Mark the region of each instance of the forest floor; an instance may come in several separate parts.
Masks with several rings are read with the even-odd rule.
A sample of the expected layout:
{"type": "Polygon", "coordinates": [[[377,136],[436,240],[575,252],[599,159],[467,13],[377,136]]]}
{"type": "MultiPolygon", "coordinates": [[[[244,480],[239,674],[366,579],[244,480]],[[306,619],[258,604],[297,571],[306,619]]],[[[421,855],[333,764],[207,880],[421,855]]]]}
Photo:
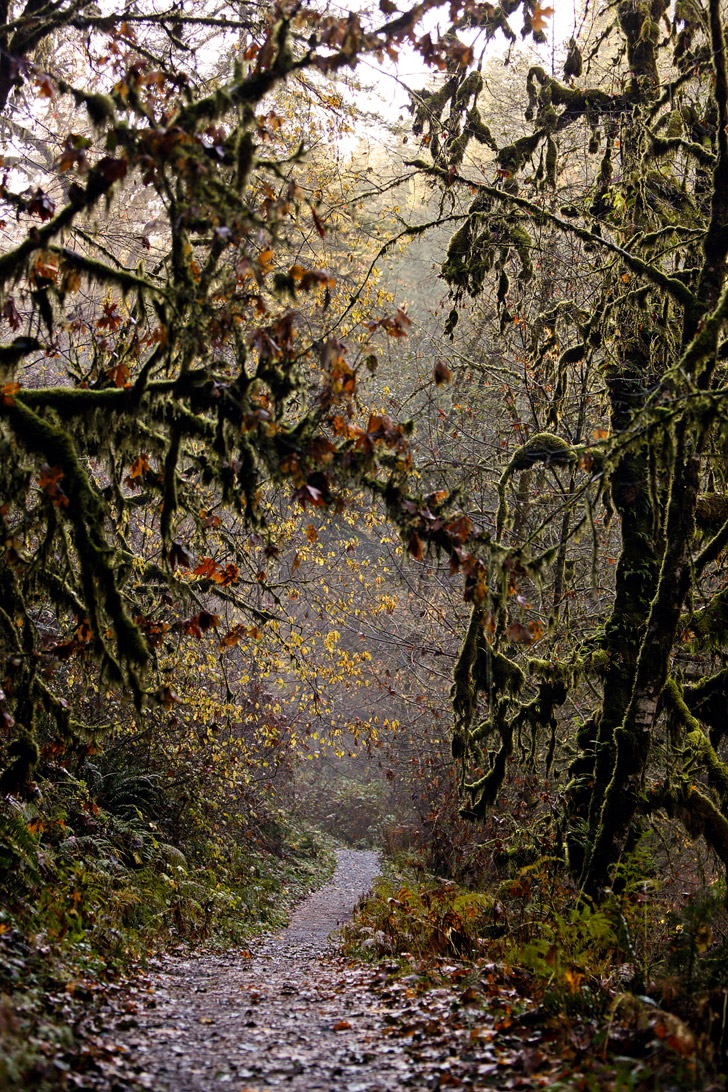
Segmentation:
{"type": "MultiPolygon", "coordinates": [[[[334,879],[299,905],[285,930],[259,938],[247,949],[165,955],[149,973],[118,990],[79,1027],[83,1044],[67,1086],[98,1092],[209,1092],[227,1088],[240,1092],[376,1092],[490,1089],[610,1090],[706,1087],[693,1069],[661,1073],[657,1057],[645,1068],[633,1057],[601,1059],[595,1049],[595,1027],[550,1016],[542,1007],[481,964],[475,973],[462,964],[441,960],[436,977],[387,959],[372,963],[345,958],[331,934],[348,918],[379,872],[379,861],[375,852],[339,849],[334,879]]],[[[646,1039],[640,1054],[651,1054],[646,1039]]]]}

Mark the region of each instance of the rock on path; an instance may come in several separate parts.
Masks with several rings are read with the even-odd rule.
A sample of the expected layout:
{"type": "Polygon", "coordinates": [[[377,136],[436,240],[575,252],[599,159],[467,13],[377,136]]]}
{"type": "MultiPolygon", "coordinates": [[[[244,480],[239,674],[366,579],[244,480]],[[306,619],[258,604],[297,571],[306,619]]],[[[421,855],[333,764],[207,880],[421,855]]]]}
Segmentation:
{"type": "Polygon", "coordinates": [[[400,1047],[382,1035],[381,1001],[368,988],[374,972],[359,964],[350,965],[338,955],[328,935],[349,916],[378,873],[378,857],[373,851],[338,850],[336,872],[331,882],[302,903],[292,914],[288,929],[259,941],[250,959],[236,953],[172,959],[153,981],[153,989],[140,1004],[131,1028],[116,1034],[127,1060],[128,1083],[115,1083],[116,1090],[142,1088],[163,1092],[208,1092],[227,1089],[261,1092],[390,1092],[403,1087],[414,1074],[400,1047]]]}

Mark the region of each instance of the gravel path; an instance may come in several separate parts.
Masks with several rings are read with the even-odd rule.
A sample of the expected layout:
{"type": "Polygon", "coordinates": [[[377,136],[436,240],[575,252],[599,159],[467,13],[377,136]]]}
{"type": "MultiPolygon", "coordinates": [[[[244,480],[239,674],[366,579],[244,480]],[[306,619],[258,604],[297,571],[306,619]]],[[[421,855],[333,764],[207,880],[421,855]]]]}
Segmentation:
{"type": "Polygon", "coordinates": [[[138,1012],[114,1033],[125,1056],[128,1083],[115,1083],[118,1090],[140,1087],[160,1092],[209,1092],[232,1087],[237,1092],[286,1089],[295,1092],[394,1092],[412,1076],[410,1064],[395,1043],[382,1035],[381,1001],[369,988],[374,972],[368,966],[347,963],[337,952],[328,935],[350,917],[353,907],[378,874],[378,857],[373,851],[339,850],[334,880],[304,901],[292,915],[288,929],[259,941],[248,959],[238,953],[172,959],[152,981],[152,991],[138,999],[138,1012]]]}

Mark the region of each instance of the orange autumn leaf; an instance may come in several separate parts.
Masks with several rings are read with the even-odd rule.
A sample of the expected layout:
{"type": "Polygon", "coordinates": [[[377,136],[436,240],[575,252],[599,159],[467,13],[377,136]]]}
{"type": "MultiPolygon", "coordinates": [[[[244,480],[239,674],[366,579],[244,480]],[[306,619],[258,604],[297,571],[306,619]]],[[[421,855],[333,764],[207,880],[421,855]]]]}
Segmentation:
{"type": "Polygon", "coordinates": [[[15,396],[21,389],[21,384],[18,382],[8,382],[2,387],[2,391],[0,399],[0,403],[4,406],[10,406],[14,404],[15,396]]]}
{"type": "Polygon", "coordinates": [[[543,6],[536,4],[533,10],[532,21],[532,26],[535,32],[545,29],[548,20],[554,13],[554,8],[543,6]]]}

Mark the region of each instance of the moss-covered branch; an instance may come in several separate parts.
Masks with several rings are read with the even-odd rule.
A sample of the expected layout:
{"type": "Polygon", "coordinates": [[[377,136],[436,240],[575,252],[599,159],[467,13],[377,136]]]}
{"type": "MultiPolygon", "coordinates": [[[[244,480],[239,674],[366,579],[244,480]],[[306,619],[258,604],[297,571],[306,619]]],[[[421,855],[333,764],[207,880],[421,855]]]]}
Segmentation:
{"type": "Polygon", "coordinates": [[[496,519],[496,538],[499,542],[502,537],[508,514],[508,507],[506,497],[506,486],[514,473],[525,470],[537,464],[557,466],[566,466],[574,464],[578,459],[578,455],[570,444],[557,435],[545,432],[536,434],[516,450],[502,473],[497,485],[499,504],[496,519]]]}

